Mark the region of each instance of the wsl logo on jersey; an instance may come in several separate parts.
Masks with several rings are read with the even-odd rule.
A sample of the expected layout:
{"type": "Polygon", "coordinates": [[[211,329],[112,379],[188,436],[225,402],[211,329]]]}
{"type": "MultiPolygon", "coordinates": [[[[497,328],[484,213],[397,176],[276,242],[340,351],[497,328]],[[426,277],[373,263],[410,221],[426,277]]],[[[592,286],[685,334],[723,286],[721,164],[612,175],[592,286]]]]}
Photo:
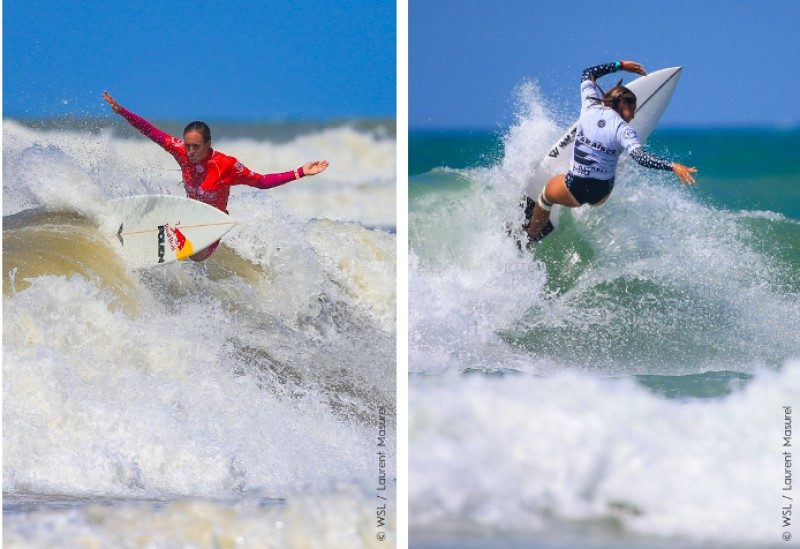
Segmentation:
{"type": "Polygon", "coordinates": [[[598,119],[597,125],[600,129],[601,128],[605,127],[606,123],[605,120],[601,119],[599,121],[598,119]]]}

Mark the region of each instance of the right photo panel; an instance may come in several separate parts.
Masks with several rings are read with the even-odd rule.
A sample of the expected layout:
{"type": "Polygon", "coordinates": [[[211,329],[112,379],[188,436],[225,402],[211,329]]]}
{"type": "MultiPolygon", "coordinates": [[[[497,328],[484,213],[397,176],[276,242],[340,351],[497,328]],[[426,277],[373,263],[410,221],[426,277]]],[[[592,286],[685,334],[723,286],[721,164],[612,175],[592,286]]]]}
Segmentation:
{"type": "Polygon", "coordinates": [[[580,4],[409,0],[409,285],[408,492],[409,541],[411,547],[788,547],[799,532],[791,505],[799,495],[793,483],[793,419],[800,410],[800,177],[800,114],[796,65],[798,5],[771,1],[755,4],[711,2],[580,4]]]}

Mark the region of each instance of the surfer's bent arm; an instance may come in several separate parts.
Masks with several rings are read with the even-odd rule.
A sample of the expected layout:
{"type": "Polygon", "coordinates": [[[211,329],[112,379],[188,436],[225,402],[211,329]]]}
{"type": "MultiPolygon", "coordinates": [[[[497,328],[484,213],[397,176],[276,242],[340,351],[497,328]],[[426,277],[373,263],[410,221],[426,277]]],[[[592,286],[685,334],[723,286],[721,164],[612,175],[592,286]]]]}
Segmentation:
{"type": "Polygon", "coordinates": [[[608,74],[621,70],[642,75],[646,74],[644,67],[638,62],[626,60],[622,60],[586,68],[582,73],[581,78],[581,99],[582,109],[599,103],[604,94],[596,83],[597,79],[608,74]]]}
{"type": "Polygon", "coordinates": [[[599,104],[600,100],[603,96],[603,92],[596,83],[595,80],[600,77],[617,71],[619,62],[616,62],[590,67],[584,70],[581,77],[581,84],[580,88],[581,104],[582,109],[599,104]]]}
{"type": "Polygon", "coordinates": [[[585,68],[580,78],[582,83],[587,80],[592,81],[596,80],[598,78],[617,71],[621,69],[622,65],[622,61],[618,61],[585,68]]]}
{"type": "Polygon", "coordinates": [[[582,73],[581,82],[588,80],[594,81],[598,78],[617,71],[622,70],[642,75],[646,75],[646,71],[640,63],[633,61],[623,60],[612,62],[590,67],[585,69],[582,73]]]}
{"type": "Polygon", "coordinates": [[[144,135],[169,152],[174,154],[177,151],[183,148],[182,142],[157,128],[146,120],[119,105],[119,109],[115,111],[125,118],[130,124],[144,135]]]}

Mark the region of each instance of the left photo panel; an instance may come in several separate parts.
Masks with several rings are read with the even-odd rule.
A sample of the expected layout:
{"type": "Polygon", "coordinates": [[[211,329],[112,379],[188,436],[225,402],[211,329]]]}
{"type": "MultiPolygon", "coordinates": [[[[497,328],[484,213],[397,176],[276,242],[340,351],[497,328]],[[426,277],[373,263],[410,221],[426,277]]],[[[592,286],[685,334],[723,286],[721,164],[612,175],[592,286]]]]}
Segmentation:
{"type": "Polygon", "coordinates": [[[396,468],[396,4],[300,0],[278,5],[243,2],[188,4],[6,2],[3,7],[3,375],[3,542],[17,546],[394,547],[397,535],[396,468]]]}

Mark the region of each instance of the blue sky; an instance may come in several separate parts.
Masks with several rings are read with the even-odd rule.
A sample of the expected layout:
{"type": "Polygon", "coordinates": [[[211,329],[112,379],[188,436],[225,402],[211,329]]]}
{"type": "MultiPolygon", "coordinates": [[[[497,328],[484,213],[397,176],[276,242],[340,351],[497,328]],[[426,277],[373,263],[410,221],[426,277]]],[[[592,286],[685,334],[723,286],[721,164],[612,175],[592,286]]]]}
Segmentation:
{"type": "Polygon", "coordinates": [[[314,120],[348,117],[395,116],[396,98],[395,55],[395,3],[378,0],[343,0],[329,1],[295,0],[289,2],[224,0],[146,2],[138,1],[15,0],[3,2],[3,116],[36,117],[70,114],[97,115],[108,111],[99,94],[107,88],[121,104],[147,117],[159,119],[314,120]]]}
{"type": "Polygon", "coordinates": [[[622,58],[640,61],[650,70],[679,65],[685,67],[677,91],[662,120],[662,126],[800,126],[800,72],[797,59],[800,54],[800,2],[763,0],[756,2],[707,0],[550,2],[536,1],[409,0],[409,127],[414,128],[434,127],[499,128],[513,121],[515,88],[526,79],[536,79],[547,102],[564,111],[578,113],[578,82],[582,68],[622,58]]]}

